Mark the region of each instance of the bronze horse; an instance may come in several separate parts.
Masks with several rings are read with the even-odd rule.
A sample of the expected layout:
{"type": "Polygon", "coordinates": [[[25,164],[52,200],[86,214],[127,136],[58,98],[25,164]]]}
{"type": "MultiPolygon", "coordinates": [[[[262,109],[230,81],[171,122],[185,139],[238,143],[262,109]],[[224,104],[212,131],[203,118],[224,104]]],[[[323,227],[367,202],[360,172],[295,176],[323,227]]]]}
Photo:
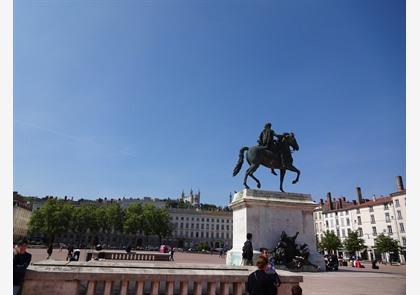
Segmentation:
{"type": "Polygon", "coordinates": [[[246,155],[246,160],[250,166],[246,171],[243,184],[248,189],[247,181],[248,175],[257,182],[257,187],[261,189],[261,182],[252,174],[258,169],[260,165],[262,165],[268,168],[276,169],[280,169],[280,189],[283,193],[283,182],[286,170],[292,171],[297,173],[296,179],[291,183],[296,184],[299,180],[300,172],[297,168],[293,166],[293,160],[290,148],[291,146],[295,152],[299,150],[299,146],[295,138],[293,133],[286,133],[276,142],[272,151],[262,146],[254,146],[250,148],[246,147],[241,148],[238,161],[233,172],[233,176],[236,176],[239,172],[243,164],[244,156],[244,152],[248,151],[246,155]]]}

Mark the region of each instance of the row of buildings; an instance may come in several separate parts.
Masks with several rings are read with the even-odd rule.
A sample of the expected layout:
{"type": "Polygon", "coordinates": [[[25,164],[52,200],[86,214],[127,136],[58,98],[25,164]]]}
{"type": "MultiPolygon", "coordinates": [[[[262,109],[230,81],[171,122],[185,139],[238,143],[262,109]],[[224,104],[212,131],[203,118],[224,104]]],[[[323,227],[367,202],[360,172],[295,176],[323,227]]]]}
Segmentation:
{"type": "MultiPolygon", "coordinates": [[[[133,204],[152,204],[159,208],[167,208],[173,228],[172,235],[164,239],[164,243],[183,248],[193,248],[201,244],[206,245],[210,248],[229,247],[232,245],[232,212],[226,208],[223,208],[212,205],[200,203],[200,192],[195,193],[191,190],[189,196],[183,192],[177,200],[146,197],[140,198],[128,198],[87,200],[85,199],[74,200],[66,197],[64,199],[76,206],[81,206],[87,204],[95,204],[99,206],[105,206],[111,204],[119,204],[122,210],[133,204]],[[171,206],[175,204],[182,204],[182,206],[171,206]]],[[[28,225],[32,213],[42,207],[48,199],[53,197],[37,198],[25,198],[14,191],[14,233],[13,238],[15,242],[20,238],[28,235],[28,225]]],[[[137,243],[158,246],[159,241],[157,237],[136,236],[119,232],[113,232],[111,233],[100,233],[96,235],[97,242],[103,244],[113,247],[124,247],[128,244],[133,244],[137,243]]],[[[89,245],[94,237],[88,234],[80,237],[73,233],[69,232],[63,233],[57,237],[57,241],[64,243],[74,243],[75,240],[78,244],[89,245]]],[[[29,236],[31,238],[40,240],[42,236],[29,236]]]]}
{"type": "MultiPolygon", "coordinates": [[[[402,178],[398,175],[396,185],[396,191],[386,196],[373,197],[369,199],[363,196],[361,188],[356,188],[356,200],[351,201],[342,196],[334,197],[328,192],[326,199],[321,199],[313,213],[314,229],[317,241],[321,241],[323,234],[327,231],[332,231],[343,241],[348,237],[349,231],[357,231],[364,240],[367,247],[366,251],[359,253],[362,258],[371,260],[377,258],[379,254],[375,247],[375,238],[382,233],[398,241],[402,250],[399,254],[401,263],[405,261],[406,232],[406,191],[403,184],[402,178]]],[[[95,204],[103,206],[110,204],[117,203],[124,209],[134,203],[151,204],[159,208],[167,208],[173,228],[172,234],[163,241],[168,244],[183,248],[192,248],[202,244],[206,245],[210,248],[224,247],[229,249],[232,244],[232,238],[233,228],[231,211],[212,205],[203,206],[200,201],[200,192],[195,193],[191,190],[187,196],[184,192],[176,199],[163,199],[147,197],[141,198],[129,198],[86,200],[81,199],[76,201],[65,197],[67,201],[72,202],[76,207],[85,204],[95,204]]],[[[14,192],[14,241],[27,234],[28,223],[32,212],[43,206],[49,197],[41,198],[25,198],[14,192]]],[[[138,237],[117,232],[109,234],[101,233],[97,237],[99,243],[120,247],[138,241],[138,237]]],[[[70,243],[76,239],[73,233],[64,233],[57,238],[64,243],[70,243]]],[[[150,245],[158,244],[157,237],[140,237],[140,241],[147,239],[146,243],[150,245]]],[[[92,236],[86,235],[78,242],[86,245],[90,243],[92,236]]],[[[337,252],[345,257],[350,254],[345,249],[341,249],[337,252]]]]}
{"type": "MultiPolygon", "coordinates": [[[[356,200],[349,201],[344,197],[332,197],[331,193],[327,193],[326,200],[321,199],[313,214],[315,232],[317,241],[320,241],[323,235],[327,231],[332,231],[343,241],[348,237],[349,231],[357,231],[360,237],[364,239],[367,249],[359,254],[364,259],[371,260],[380,258],[379,254],[375,246],[375,240],[378,235],[382,233],[398,241],[401,250],[398,259],[403,263],[405,262],[406,250],[406,193],[401,176],[396,176],[396,191],[386,196],[374,197],[370,199],[364,197],[360,187],[356,187],[356,200]]],[[[337,254],[348,257],[349,253],[344,249],[340,249],[337,254]]],[[[389,261],[389,253],[383,258],[389,261]]]]}

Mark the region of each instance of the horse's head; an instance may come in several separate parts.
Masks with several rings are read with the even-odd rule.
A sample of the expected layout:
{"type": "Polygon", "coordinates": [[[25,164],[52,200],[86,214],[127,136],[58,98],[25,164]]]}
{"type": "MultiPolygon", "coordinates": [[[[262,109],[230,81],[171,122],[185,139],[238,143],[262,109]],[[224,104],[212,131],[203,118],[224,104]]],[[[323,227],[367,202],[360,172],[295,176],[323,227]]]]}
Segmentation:
{"type": "Polygon", "coordinates": [[[300,150],[299,149],[299,146],[297,142],[293,132],[289,133],[291,134],[286,135],[286,139],[285,137],[287,143],[296,151],[300,150]]]}

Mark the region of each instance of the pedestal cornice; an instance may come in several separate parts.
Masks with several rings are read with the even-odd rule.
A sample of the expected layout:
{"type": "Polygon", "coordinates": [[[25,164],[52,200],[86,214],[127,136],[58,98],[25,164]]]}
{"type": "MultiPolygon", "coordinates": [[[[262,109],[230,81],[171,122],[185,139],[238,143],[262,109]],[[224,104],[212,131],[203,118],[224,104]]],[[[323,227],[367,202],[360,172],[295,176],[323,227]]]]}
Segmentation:
{"type": "Polygon", "coordinates": [[[275,207],[295,207],[304,208],[309,210],[313,210],[316,204],[312,199],[310,194],[293,193],[289,193],[269,191],[249,189],[244,189],[244,190],[235,194],[233,201],[228,205],[232,209],[237,209],[254,205],[262,206],[275,207]]]}

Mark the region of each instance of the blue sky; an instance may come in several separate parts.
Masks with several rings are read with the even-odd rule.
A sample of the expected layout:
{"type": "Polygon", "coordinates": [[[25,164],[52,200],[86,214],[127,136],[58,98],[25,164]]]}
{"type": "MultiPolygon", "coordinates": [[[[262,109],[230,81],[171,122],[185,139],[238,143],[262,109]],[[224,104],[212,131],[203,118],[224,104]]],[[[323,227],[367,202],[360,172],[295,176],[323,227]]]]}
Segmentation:
{"type": "MultiPolygon", "coordinates": [[[[127,0],[79,1],[16,0],[14,4],[14,189],[25,195],[65,195],[77,198],[154,196],[175,198],[183,190],[201,190],[202,202],[226,205],[230,192],[241,190],[245,166],[238,176],[231,177],[240,147],[254,145],[266,121],[271,122],[276,132],[294,131],[301,149],[294,154],[295,166],[302,170],[301,181],[293,186],[294,175],[287,171],[285,191],[310,193],[316,201],[328,192],[354,199],[356,186],[361,186],[366,197],[395,192],[395,176],[405,174],[405,2],[396,0],[296,1],[131,1],[127,0]]],[[[279,179],[262,166],[255,174],[266,190],[278,190],[279,179]]],[[[256,185],[249,179],[250,187],[256,185]]]]}

